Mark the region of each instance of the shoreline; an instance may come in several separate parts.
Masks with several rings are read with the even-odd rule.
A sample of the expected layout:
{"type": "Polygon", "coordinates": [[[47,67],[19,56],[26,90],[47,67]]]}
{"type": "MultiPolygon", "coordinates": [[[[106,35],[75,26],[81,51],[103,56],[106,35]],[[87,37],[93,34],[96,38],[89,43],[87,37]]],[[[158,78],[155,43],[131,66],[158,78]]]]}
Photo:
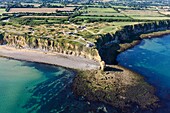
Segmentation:
{"type": "MultiPolygon", "coordinates": [[[[120,109],[123,112],[128,112],[125,110],[131,110],[130,106],[136,103],[139,108],[138,110],[147,111],[147,110],[152,111],[160,107],[160,101],[156,94],[156,88],[152,86],[154,85],[148,83],[144,77],[140,74],[123,66],[121,66],[117,61],[117,65],[109,65],[105,67],[111,66],[110,69],[105,69],[104,73],[103,71],[85,72],[79,71],[78,74],[74,80],[73,85],[73,91],[74,91],[76,95],[83,95],[87,100],[96,101],[100,101],[108,104],[120,109]]],[[[144,39],[158,38],[162,36],[170,34],[170,30],[166,30],[168,31],[163,31],[155,32],[143,35],[139,35],[141,40],[136,40],[130,43],[126,44],[126,48],[120,49],[119,53],[116,57],[122,52],[123,52],[139,44],[144,39]]]]}
{"type": "MultiPolygon", "coordinates": [[[[155,88],[150,84],[146,81],[142,75],[136,72],[118,64],[110,67],[104,72],[102,72],[99,68],[99,63],[95,62],[95,61],[80,57],[78,57],[56,53],[31,49],[15,49],[17,48],[2,45],[1,47],[0,45],[0,57],[12,58],[12,59],[28,61],[32,62],[41,63],[58,66],[74,70],[76,71],[76,75],[74,80],[73,83],[73,92],[77,95],[83,95],[87,100],[96,101],[100,101],[111,105],[114,107],[120,107],[124,112],[124,109],[130,108],[131,104],[135,103],[143,109],[149,109],[153,110],[154,108],[159,106],[158,101],[159,103],[159,99],[155,96],[155,92],[156,88],[155,88]],[[115,99],[117,100],[113,103],[114,98],[115,99]],[[109,88],[114,87],[113,90],[109,88]],[[147,92],[149,92],[145,94],[143,91],[147,92]],[[133,91],[137,90],[137,92],[133,91]],[[133,93],[135,94],[130,94],[133,93]],[[113,97],[110,96],[112,95],[113,97]]],[[[116,57],[122,52],[123,52],[135,46],[140,43],[143,39],[158,38],[161,36],[170,34],[170,30],[166,30],[168,31],[163,31],[151,33],[143,35],[141,35],[140,40],[136,40],[129,43],[122,44],[119,53],[116,57]],[[157,33],[157,35],[154,34],[157,33]]]]}
{"type": "Polygon", "coordinates": [[[120,49],[118,51],[118,55],[117,53],[116,57],[121,53],[131,48],[132,48],[137,45],[140,44],[143,39],[148,39],[157,38],[161,38],[161,37],[166,35],[170,35],[170,30],[165,30],[167,31],[160,31],[151,33],[143,34],[142,34],[138,37],[140,37],[140,40],[134,40],[130,43],[125,43],[120,45],[120,49]]]}
{"type": "MultiPolygon", "coordinates": [[[[161,38],[166,35],[170,35],[170,30],[165,30],[167,31],[161,31],[145,34],[141,34],[140,36],[140,40],[135,40],[130,43],[124,44],[128,47],[122,49],[122,46],[118,52],[117,57],[116,55],[116,59],[120,53],[121,54],[123,52],[127,51],[127,50],[132,48],[138,45],[145,39],[146,39],[161,38]]],[[[123,66],[116,60],[117,64],[116,65],[120,67],[130,71],[137,74],[138,75],[144,79],[144,83],[145,82],[154,88],[154,93],[153,94],[157,96],[156,93],[156,89],[157,91],[156,87],[153,86],[153,84],[148,83],[145,77],[141,74],[133,70],[129,69],[128,68],[123,66]]],[[[159,105],[158,105],[159,107],[161,106],[159,105]]],[[[159,101],[158,102],[159,104],[159,101]]]]}
{"type": "Polygon", "coordinates": [[[94,61],[94,60],[87,59],[82,57],[77,57],[69,55],[59,54],[60,53],[49,52],[45,51],[45,52],[39,50],[27,49],[16,49],[16,48],[4,45],[1,45],[0,48],[0,57],[10,58],[11,59],[27,61],[39,63],[49,64],[66,68],[75,69],[86,70],[99,69],[99,63],[94,61]]]}
{"type": "Polygon", "coordinates": [[[73,81],[73,92],[74,92],[76,96],[82,96],[89,101],[98,102],[103,102],[107,104],[112,106],[114,108],[118,109],[119,112],[126,113],[132,113],[133,111],[133,107],[137,108],[137,111],[151,111],[160,106],[159,103],[159,99],[158,97],[154,95],[155,91],[155,88],[153,87],[145,81],[143,76],[122,66],[117,65],[115,66],[109,66],[109,68],[111,68],[104,72],[99,71],[95,70],[91,71],[83,71],[79,70],[76,76],[73,81]]]}

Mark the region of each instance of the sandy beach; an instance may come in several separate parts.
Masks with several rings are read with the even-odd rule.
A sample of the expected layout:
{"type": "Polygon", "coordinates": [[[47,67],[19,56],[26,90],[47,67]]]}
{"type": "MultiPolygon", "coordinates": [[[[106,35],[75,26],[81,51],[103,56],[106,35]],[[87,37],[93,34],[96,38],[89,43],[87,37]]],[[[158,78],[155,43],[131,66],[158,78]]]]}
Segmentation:
{"type": "Polygon", "coordinates": [[[19,60],[31,61],[32,62],[45,63],[49,64],[56,65],[69,68],[76,69],[86,70],[97,69],[99,68],[99,63],[96,62],[92,60],[81,57],[71,56],[72,55],[67,55],[51,52],[46,52],[38,50],[26,49],[16,49],[16,48],[3,45],[4,46],[0,46],[0,56],[5,57],[11,58],[19,60]]]}

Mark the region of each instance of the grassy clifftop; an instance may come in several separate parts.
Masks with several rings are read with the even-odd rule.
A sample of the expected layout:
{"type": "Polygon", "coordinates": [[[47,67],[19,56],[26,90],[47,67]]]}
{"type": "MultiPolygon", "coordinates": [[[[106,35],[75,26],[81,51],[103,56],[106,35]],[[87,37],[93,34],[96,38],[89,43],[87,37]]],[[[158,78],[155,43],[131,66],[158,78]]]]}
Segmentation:
{"type": "MultiPolygon", "coordinates": [[[[102,60],[107,64],[112,64],[116,63],[116,59],[117,55],[120,51],[122,51],[126,49],[125,45],[123,49],[123,47],[122,45],[128,44],[130,43],[134,45],[135,44],[139,41],[143,39],[141,38],[145,36],[141,34],[146,34],[154,32],[163,31],[170,29],[170,21],[168,20],[164,20],[166,21],[158,21],[146,23],[141,23],[133,25],[126,25],[122,27],[113,33],[108,33],[100,36],[97,40],[96,46],[98,50],[102,60]]],[[[163,32],[160,34],[164,34],[163,32]]],[[[167,32],[164,33],[167,34],[167,32]]]]}
{"type": "MultiPolygon", "coordinates": [[[[135,43],[142,39],[139,35],[143,34],[165,30],[170,29],[170,20],[161,20],[163,21],[158,21],[143,23],[123,23],[125,24],[120,23],[116,25],[115,23],[92,23],[79,25],[75,24],[66,24],[44,25],[38,26],[12,25],[8,25],[0,26],[1,31],[3,38],[4,44],[20,48],[30,48],[43,50],[48,51],[52,51],[71,55],[80,56],[91,59],[93,59],[100,62],[103,61],[107,64],[114,64],[118,53],[126,48],[126,44],[132,43],[132,41],[134,45],[135,43]],[[113,29],[108,31],[105,29],[111,29],[109,28],[113,29]]],[[[2,43],[2,37],[1,40],[2,43]]]]}

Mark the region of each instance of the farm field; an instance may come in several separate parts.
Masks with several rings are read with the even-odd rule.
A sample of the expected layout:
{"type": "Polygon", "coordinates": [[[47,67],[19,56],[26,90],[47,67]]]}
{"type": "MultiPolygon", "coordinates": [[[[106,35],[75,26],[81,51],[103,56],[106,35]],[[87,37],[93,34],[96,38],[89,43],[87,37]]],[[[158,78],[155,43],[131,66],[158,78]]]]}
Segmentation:
{"type": "Polygon", "coordinates": [[[89,19],[111,19],[115,20],[113,19],[118,20],[116,19],[123,20],[129,20],[131,18],[127,17],[109,17],[105,16],[107,17],[101,16],[102,17],[98,16],[100,17],[96,16],[77,16],[76,18],[89,19]]]}
{"type": "Polygon", "coordinates": [[[117,9],[131,9],[135,7],[123,6],[119,6],[113,5],[111,6],[117,9]]]}
{"type": "Polygon", "coordinates": [[[34,7],[38,7],[42,4],[38,3],[20,3],[23,5],[33,5],[34,7]]]}
{"type": "Polygon", "coordinates": [[[12,18],[11,17],[10,22],[14,24],[29,25],[35,25],[50,24],[56,24],[59,23],[57,24],[61,23],[65,23],[63,22],[67,21],[68,17],[66,16],[60,16],[52,17],[54,16],[49,17],[45,16],[34,16],[36,17],[32,16],[22,16],[24,17],[16,18],[12,18]]]}
{"type": "Polygon", "coordinates": [[[91,12],[93,13],[89,12],[91,13],[85,13],[81,15],[85,15],[86,17],[86,15],[91,16],[125,16],[123,14],[119,13],[105,13],[99,12],[101,13],[97,13],[91,12]]]}
{"type": "Polygon", "coordinates": [[[168,15],[170,15],[170,11],[166,10],[159,10],[161,14],[168,15]]]}
{"type": "Polygon", "coordinates": [[[114,20],[119,21],[130,21],[128,20],[137,21],[141,21],[139,20],[144,21],[157,20],[161,20],[170,19],[168,16],[167,18],[165,14],[162,14],[154,8],[153,7],[150,11],[150,8],[149,8],[145,10],[135,10],[129,9],[133,7],[131,7],[123,8],[126,6],[122,7],[124,6],[120,7],[112,8],[90,8],[92,7],[86,8],[81,10],[81,12],[84,12],[81,15],[81,16],[74,17],[77,18],[86,20],[89,19],[108,19],[106,20],[110,19],[114,21],[114,20]]]}
{"type": "MultiPolygon", "coordinates": [[[[16,18],[11,18],[10,21],[12,23],[22,25],[26,24],[31,26],[35,25],[61,24],[61,23],[66,24],[69,22],[71,22],[78,26],[77,24],[84,26],[85,26],[85,29],[79,31],[75,27],[73,28],[69,26],[64,26],[74,30],[72,31],[68,29],[63,33],[67,35],[67,32],[73,32],[75,30],[77,30],[74,34],[74,38],[75,36],[77,37],[81,36],[86,38],[90,40],[89,37],[93,37],[93,35],[98,34],[103,34],[116,31],[119,27],[127,25],[136,24],[143,22],[146,22],[154,20],[159,20],[170,19],[170,17],[166,17],[165,15],[160,13],[160,12],[155,10],[155,6],[150,10],[149,6],[146,10],[139,10],[131,9],[134,7],[124,6],[116,6],[112,5],[106,8],[101,8],[102,5],[89,5],[83,7],[82,5],[76,7],[80,7],[77,11],[73,12],[75,7],[74,8],[74,4],[73,7],[55,8],[12,8],[9,10],[9,14],[18,13],[23,13],[27,12],[31,15],[26,15],[16,18]],[[65,14],[61,12],[70,11],[72,12],[68,15],[64,15],[65,14]],[[43,15],[43,13],[53,13],[56,15],[43,15]],[[54,16],[57,15],[56,11],[62,11],[57,14],[60,16],[54,16]],[[34,13],[35,12],[40,14],[33,14],[33,15],[30,13],[34,13]]],[[[54,3],[50,5],[61,5],[63,4],[54,3]]]]}
{"type": "Polygon", "coordinates": [[[132,17],[133,19],[142,20],[166,20],[170,19],[170,17],[132,17]]]}
{"type": "Polygon", "coordinates": [[[0,8],[0,15],[1,15],[6,12],[5,9],[6,8],[0,8]]]}
{"type": "Polygon", "coordinates": [[[65,6],[63,4],[59,3],[50,3],[50,5],[57,6],[65,6]]]}
{"type": "Polygon", "coordinates": [[[97,13],[101,12],[106,13],[116,13],[117,11],[112,8],[89,8],[82,10],[89,13],[90,12],[97,13]]]}
{"type": "Polygon", "coordinates": [[[123,16],[123,15],[119,13],[115,10],[112,8],[92,8],[91,7],[83,9],[80,11],[84,13],[81,15],[87,15],[91,16],[95,15],[100,16],[123,16]]]}
{"type": "Polygon", "coordinates": [[[142,17],[161,17],[165,16],[161,14],[157,11],[145,10],[124,10],[120,12],[123,13],[129,16],[134,17],[136,16],[139,17],[137,16],[142,17]]]}
{"type": "Polygon", "coordinates": [[[68,18],[68,16],[23,16],[20,18],[68,18]]]}
{"type": "Polygon", "coordinates": [[[158,11],[152,10],[121,10],[121,13],[131,18],[131,19],[138,20],[144,20],[142,21],[149,20],[165,20],[170,19],[170,17],[166,16],[167,15],[162,14],[158,11]]]}
{"type": "Polygon", "coordinates": [[[33,13],[54,13],[58,11],[73,11],[74,9],[74,7],[67,7],[63,8],[11,8],[9,12],[10,13],[20,13],[21,12],[26,13],[24,12],[33,13]]]}

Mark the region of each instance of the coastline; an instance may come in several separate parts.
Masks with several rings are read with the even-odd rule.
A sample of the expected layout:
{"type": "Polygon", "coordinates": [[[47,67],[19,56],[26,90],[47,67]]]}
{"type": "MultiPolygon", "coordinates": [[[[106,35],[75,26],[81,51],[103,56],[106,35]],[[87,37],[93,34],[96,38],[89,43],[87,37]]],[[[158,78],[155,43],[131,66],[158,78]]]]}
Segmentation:
{"type": "MultiPolygon", "coordinates": [[[[145,111],[146,110],[152,111],[156,108],[160,108],[159,99],[155,94],[156,90],[157,89],[148,83],[146,81],[142,75],[133,71],[122,66],[117,62],[117,65],[107,67],[104,72],[100,71],[86,72],[79,71],[78,74],[74,80],[73,85],[73,89],[76,95],[83,95],[87,99],[93,101],[101,101],[108,104],[120,109],[122,113],[123,112],[133,112],[131,111],[125,111],[127,110],[131,110],[130,106],[136,103],[140,109],[145,111]]],[[[170,34],[170,30],[166,30],[168,31],[162,31],[145,34],[140,35],[140,40],[136,40],[126,44],[122,45],[116,56],[117,57],[120,53],[125,51],[139,44],[144,39],[158,38],[159,37],[170,34]]]]}
{"type": "MultiPolygon", "coordinates": [[[[122,111],[126,111],[127,109],[131,109],[131,104],[132,104],[136,103],[138,107],[142,108],[143,109],[148,109],[152,110],[156,107],[160,107],[159,106],[158,104],[159,100],[155,95],[155,88],[153,87],[144,80],[143,76],[118,64],[113,66],[108,66],[104,72],[99,70],[99,64],[91,60],[85,58],[68,55],[61,54],[44,51],[28,49],[17,49],[13,47],[5,46],[0,46],[0,56],[15,59],[48,64],[74,69],[78,72],[73,82],[73,90],[76,95],[83,95],[87,99],[93,101],[100,101],[111,105],[115,107],[119,107],[122,111]]],[[[140,36],[140,40],[136,40],[130,43],[126,43],[123,45],[121,45],[121,49],[119,50],[119,54],[124,51],[133,47],[140,43],[142,39],[149,38],[156,38],[165,35],[170,34],[170,30],[166,31],[156,32],[157,33],[159,34],[155,35],[155,32],[143,35],[140,36]]]]}
{"type": "Polygon", "coordinates": [[[128,43],[120,44],[120,50],[119,48],[118,53],[116,57],[122,52],[123,52],[131,48],[132,48],[137,45],[140,44],[143,39],[147,39],[158,38],[162,36],[170,34],[170,30],[165,30],[167,31],[160,31],[151,33],[143,34],[142,33],[139,37],[141,38],[139,40],[135,40],[130,43],[128,43]]]}
{"type": "Polygon", "coordinates": [[[25,49],[16,49],[16,48],[3,45],[1,45],[0,48],[0,55],[1,57],[12,58],[12,59],[28,61],[39,63],[49,64],[63,67],[67,68],[76,69],[84,70],[99,69],[99,63],[96,62],[92,60],[81,57],[77,57],[69,55],[59,54],[60,53],[49,52],[45,51],[45,52],[39,50],[25,49]]]}
{"type": "Polygon", "coordinates": [[[79,70],[73,82],[73,92],[74,92],[76,96],[82,96],[88,100],[91,101],[98,101],[103,102],[109,105],[110,105],[118,110],[118,112],[127,113],[132,113],[134,109],[134,108],[138,111],[144,110],[148,111],[153,111],[154,109],[159,107],[159,99],[158,97],[154,95],[155,91],[155,88],[153,87],[145,81],[143,77],[137,73],[130,70],[121,66],[115,65],[117,66],[109,66],[108,70],[104,72],[99,71],[95,70],[91,71],[83,71],[79,70]]]}

